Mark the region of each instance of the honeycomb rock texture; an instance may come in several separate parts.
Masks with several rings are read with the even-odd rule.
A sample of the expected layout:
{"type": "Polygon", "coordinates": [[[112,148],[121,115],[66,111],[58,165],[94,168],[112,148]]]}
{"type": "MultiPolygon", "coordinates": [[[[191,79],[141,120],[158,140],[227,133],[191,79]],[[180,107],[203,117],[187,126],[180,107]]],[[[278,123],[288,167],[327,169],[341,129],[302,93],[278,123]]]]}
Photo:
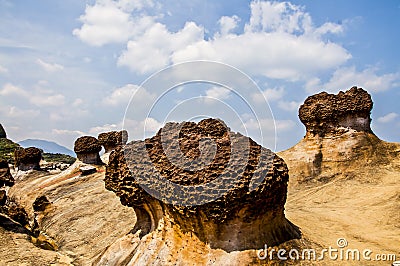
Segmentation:
{"type": "Polygon", "coordinates": [[[0,187],[7,186],[12,186],[14,183],[14,179],[10,172],[9,166],[7,161],[2,159],[0,159],[0,187]]]}
{"type": "Polygon", "coordinates": [[[77,155],[78,159],[83,162],[89,164],[102,164],[99,154],[102,148],[97,138],[90,136],[82,136],[77,139],[74,144],[74,150],[77,155]]]}
{"type": "Polygon", "coordinates": [[[284,205],[286,200],[288,177],[288,170],[284,161],[268,149],[262,147],[249,138],[238,133],[234,133],[219,119],[206,119],[199,122],[168,123],[154,136],[143,141],[133,141],[111,153],[105,179],[106,188],[118,194],[123,205],[134,207],[138,220],[135,228],[145,234],[157,227],[157,219],[172,219],[183,232],[193,232],[203,241],[216,248],[221,248],[229,251],[263,247],[264,244],[272,245],[281,243],[287,240],[300,237],[299,229],[284,217],[284,205]],[[168,180],[160,186],[154,186],[155,180],[168,180]]]}
{"type": "Polygon", "coordinates": [[[371,97],[369,93],[361,88],[353,87],[345,92],[340,92],[336,95],[323,92],[309,97],[305,100],[304,104],[300,106],[299,113],[299,117],[302,123],[306,126],[307,134],[313,136],[317,135],[322,137],[326,134],[333,133],[337,133],[341,134],[344,130],[349,129],[360,131],[371,132],[370,125],[371,120],[370,115],[373,105],[371,97]]]}
{"type": "Polygon", "coordinates": [[[125,145],[127,141],[128,137],[128,134],[126,130],[121,130],[123,131],[114,131],[102,133],[101,132],[98,136],[99,143],[104,147],[105,151],[105,153],[111,152],[113,149],[114,151],[117,146],[125,145]]]}
{"type": "Polygon", "coordinates": [[[29,148],[24,148],[16,149],[14,153],[15,161],[15,166],[20,170],[25,171],[33,169],[38,170],[36,169],[40,169],[40,161],[42,158],[42,151],[39,149],[35,147],[27,147],[29,148]]]}

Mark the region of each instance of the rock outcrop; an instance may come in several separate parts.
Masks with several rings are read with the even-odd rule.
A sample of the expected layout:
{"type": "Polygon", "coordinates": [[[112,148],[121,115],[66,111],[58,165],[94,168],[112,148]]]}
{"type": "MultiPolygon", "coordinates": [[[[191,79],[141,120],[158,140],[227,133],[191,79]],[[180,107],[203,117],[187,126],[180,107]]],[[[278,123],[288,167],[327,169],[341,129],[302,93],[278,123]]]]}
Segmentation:
{"type": "MultiPolygon", "coordinates": [[[[299,229],[285,218],[284,212],[289,174],[285,162],[271,151],[262,147],[249,138],[237,133],[231,132],[222,121],[214,119],[205,119],[197,124],[192,122],[174,123],[167,123],[155,136],[144,141],[133,141],[111,153],[105,180],[106,188],[115,192],[120,198],[122,204],[133,207],[138,217],[138,221],[132,232],[137,232],[142,239],[159,230],[177,235],[192,234],[201,242],[209,244],[212,249],[221,249],[229,252],[242,250],[263,248],[264,244],[275,245],[301,236],[299,229]]],[[[160,238],[160,245],[167,249],[172,249],[166,239],[160,238]]]]}
{"type": "Polygon", "coordinates": [[[353,87],[345,92],[340,92],[335,95],[324,92],[308,97],[299,110],[299,117],[306,127],[306,135],[297,145],[280,153],[289,167],[292,179],[300,183],[320,182],[325,183],[340,177],[358,176],[358,178],[367,180],[373,178],[374,173],[382,170],[384,165],[389,165],[396,157],[398,153],[396,144],[388,143],[380,140],[372,131],[370,127],[371,120],[370,115],[373,105],[370,94],[361,88],[353,87]]]}
{"type": "Polygon", "coordinates": [[[7,161],[2,159],[0,159],[0,187],[7,186],[12,186],[14,183],[14,179],[10,172],[10,169],[7,161]]]}
{"type": "Polygon", "coordinates": [[[105,153],[108,153],[116,149],[118,146],[125,145],[128,139],[128,134],[126,130],[123,130],[119,131],[113,131],[102,133],[101,132],[98,136],[99,143],[104,147],[105,151],[105,153]]]}
{"type": "Polygon", "coordinates": [[[97,138],[90,136],[82,136],[77,139],[74,144],[74,150],[77,155],[77,158],[84,163],[89,164],[101,165],[102,163],[99,154],[102,148],[97,138]]]}
{"type": "Polygon", "coordinates": [[[7,138],[6,132],[1,123],[0,125],[0,138],[7,138]]]}
{"type": "Polygon", "coordinates": [[[15,166],[19,168],[17,169],[20,170],[25,171],[34,169],[36,170],[40,170],[40,162],[42,158],[42,152],[40,149],[33,147],[29,147],[27,148],[20,148],[15,150],[14,154],[15,162],[15,166]]]}
{"type": "Polygon", "coordinates": [[[340,92],[336,95],[323,92],[309,97],[305,100],[304,104],[300,106],[299,113],[299,118],[306,127],[308,137],[309,136],[318,136],[322,137],[326,134],[341,134],[350,129],[358,131],[371,132],[370,125],[371,120],[370,115],[373,105],[371,97],[366,91],[361,88],[353,87],[351,89],[345,92],[340,92]]]}
{"type": "MultiPolygon", "coordinates": [[[[400,192],[400,143],[390,143],[379,139],[370,129],[370,121],[369,114],[373,105],[369,94],[364,90],[357,88],[352,88],[348,91],[333,95],[322,93],[309,97],[299,111],[299,115],[307,130],[306,136],[294,146],[284,151],[278,153],[288,165],[290,176],[288,191],[290,198],[286,205],[287,216],[303,229],[304,237],[322,246],[328,246],[335,242],[338,236],[345,236],[348,243],[357,248],[366,247],[372,250],[384,250],[388,253],[396,253],[400,248],[398,237],[400,230],[399,224],[400,216],[399,198],[400,192]]],[[[324,261],[320,265],[331,265],[333,261],[324,261]]],[[[376,261],[370,264],[376,265],[376,261]]]]}

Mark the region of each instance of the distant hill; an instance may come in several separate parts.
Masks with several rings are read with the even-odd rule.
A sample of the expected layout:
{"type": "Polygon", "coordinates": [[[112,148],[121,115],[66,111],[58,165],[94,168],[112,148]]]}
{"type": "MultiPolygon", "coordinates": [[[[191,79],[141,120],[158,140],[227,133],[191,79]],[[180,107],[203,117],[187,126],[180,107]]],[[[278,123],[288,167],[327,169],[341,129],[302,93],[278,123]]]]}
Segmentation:
{"type": "Polygon", "coordinates": [[[18,144],[25,148],[28,147],[36,147],[42,149],[45,153],[49,153],[58,154],[56,153],[69,155],[75,158],[75,153],[69,149],[54,142],[44,140],[36,139],[28,139],[18,142],[18,144]]]}

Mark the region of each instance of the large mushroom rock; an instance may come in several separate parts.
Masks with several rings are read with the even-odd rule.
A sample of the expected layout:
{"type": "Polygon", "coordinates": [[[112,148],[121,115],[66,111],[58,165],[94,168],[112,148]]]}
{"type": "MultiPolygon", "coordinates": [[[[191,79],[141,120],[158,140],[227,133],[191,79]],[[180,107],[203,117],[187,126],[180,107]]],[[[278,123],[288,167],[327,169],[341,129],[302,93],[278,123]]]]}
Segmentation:
{"type": "Polygon", "coordinates": [[[121,130],[123,131],[114,131],[102,133],[101,132],[98,136],[99,143],[104,147],[105,151],[105,153],[109,153],[117,147],[126,144],[128,138],[128,134],[126,130],[121,130]]]}
{"type": "Polygon", "coordinates": [[[9,166],[7,161],[2,159],[0,159],[0,187],[7,186],[12,186],[14,183],[14,179],[10,172],[9,166]]]}
{"type": "MultiPolygon", "coordinates": [[[[249,138],[237,133],[230,132],[222,121],[214,119],[205,119],[197,124],[192,122],[168,123],[153,137],[142,141],[133,141],[111,153],[105,179],[106,188],[115,192],[120,198],[122,204],[133,207],[138,217],[133,232],[137,232],[141,238],[142,245],[146,245],[146,237],[159,230],[164,232],[156,245],[161,249],[168,250],[173,254],[173,238],[187,234],[193,235],[197,239],[213,249],[221,249],[228,252],[263,248],[265,244],[274,245],[302,236],[299,229],[284,217],[284,208],[287,192],[288,170],[284,161],[270,150],[262,147],[249,138]]],[[[182,245],[176,242],[177,246],[182,245]]]]}
{"type": "Polygon", "coordinates": [[[6,132],[1,123],[0,125],[0,138],[7,138],[6,132]]]}
{"type": "Polygon", "coordinates": [[[74,150],[77,155],[77,158],[84,163],[90,164],[101,165],[102,163],[99,154],[102,148],[99,142],[95,137],[89,136],[82,136],[77,139],[74,144],[74,150]]]}
{"type": "Polygon", "coordinates": [[[42,158],[42,151],[39,149],[35,147],[30,147],[26,148],[20,148],[15,150],[14,154],[15,162],[15,166],[20,170],[25,171],[33,169],[38,170],[40,169],[40,162],[42,158]]]}
{"type": "Polygon", "coordinates": [[[353,87],[345,92],[340,92],[335,95],[324,92],[308,97],[299,110],[299,117],[305,126],[307,132],[304,138],[296,145],[278,154],[287,162],[291,175],[291,181],[289,186],[302,187],[296,185],[303,184],[308,185],[318,183],[327,183],[339,178],[348,179],[357,176],[357,180],[369,182],[376,179],[378,172],[387,171],[386,167],[391,168],[392,163],[399,155],[399,144],[381,141],[373,132],[370,127],[371,120],[370,115],[373,105],[370,94],[361,88],[353,87]]]}
{"type": "Polygon", "coordinates": [[[336,95],[323,92],[309,97],[305,100],[304,104],[300,106],[299,113],[299,118],[306,127],[307,132],[307,136],[317,136],[322,137],[326,134],[334,133],[335,134],[341,134],[348,129],[352,129],[358,131],[371,132],[370,125],[371,120],[370,115],[373,105],[371,97],[369,93],[361,88],[353,87],[351,89],[345,92],[340,92],[336,95]]]}

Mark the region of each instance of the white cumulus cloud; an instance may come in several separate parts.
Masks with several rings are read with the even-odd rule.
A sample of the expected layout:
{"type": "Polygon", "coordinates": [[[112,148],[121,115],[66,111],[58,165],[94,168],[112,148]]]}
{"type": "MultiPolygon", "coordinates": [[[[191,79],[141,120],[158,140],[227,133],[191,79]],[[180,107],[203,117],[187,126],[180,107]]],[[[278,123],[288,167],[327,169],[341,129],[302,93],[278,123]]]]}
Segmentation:
{"type": "Polygon", "coordinates": [[[65,96],[60,94],[56,94],[52,95],[35,95],[30,98],[30,102],[37,106],[43,107],[44,106],[59,106],[64,105],[65,101],[65,96]]]}
{"type": "Polygon", "coordinates": [[[50,72],[55,72],[60,71],[64,69],[64,66],[63,66],[59,64],[53,63],[49,63],[44,61],[40,59],[37,59],[37,64],[42,67],[45,71],[50,72]]]}
{"type": "Polygon", "coordinates": [[[144,32],[144,34],[127,43],[127,48],[118,59],[118,65],[127,67],[136,72],[143,74],[156,71],[170,64],[172,61],[173,54],[194,44],[203,40],[204,36],[204,29],[193,22],[187,22],[183,28],[176,32],[172,32],[167,29],[166,25],[159,23],[155,23],[144,32]]]}
{"type": "Polygon", "coordinates": [[[220,33],[221,35],[225,35],[229,34],[238,27],[238,22],[240,22],[240,18],[237,16],[235,15],[230,17],[226,16],[222,16],[219,20],[218,22],[220,26],[220,33]]]}
{"type": "Polygon", "coordinates": [[[28,92],[21,88],[10,83],[6,83],[0,91],[0,95],[5,96],[11,96],[13,95],[25,97],[29,97],[30,94],[28,92]]]}
{"type": "Polygon", "coordinates": [[[113,106],[123,105],[125,107],[128,103],[132,96],[134,96],[134,102],[136,103],[153,101],[155,99],[155,95],[149,92],[142,87],[132,84],[128,84],[124,86],[116,89],[108,96],[103,99],[103,103],[106,105],[113,106]]]}
{"type": "Polygon", "coordinates": [[[278,87],[280,88],[269,88],[259,93],[256,93],[252,94],[252,98],[254,102],[259,103],[263,103],[265,102],[264,98],[265,99],[269,101],[275,101],[280,99],[284,96],[285,92],[284,88],[282,87],[278,87]]]}
{"type": "Polygon", "coordinates": [[[137,17],[132,17],[131,12],[135,10],[140,10],[145,7],[154,5],[153,1],[132,1],[122,0],[118,1],[108,0],[97,0],[94,5],[86,5],[85,14],[78,19],[84,24],[81,27],[73,30],[73,34],[79,38],[84,42],[94,46],[100,46],[111,43],[124,43],[131,37],[142,32],[148,25],[152,23],[153,19],[148,16],[141,15],[137,17]]]}
{"type": "Polygon", "coordinates": [[[373,67],[367,68],[359,72],[354,65],[350,67],[344,67],[340,68],[335,71],[330,79],[326,83],[322,83],[318,78],[313,78],[308,81],[305,87],[308,92],[314,92],[318,91],[323,90],[330,92],[336,92],[350,88],[353,86],[361,87],[371,92],[378,92],[387,90],[397,86],[400,79],[400,73],[377,74],[377,69],[373,67]]]}
{"type": "Polygon", "coordinates": [[[377,118],[377,121],[380,123],[388,123],[393,122],[398,116],[399,118],[399,114],[392,112],[390,113],[389,113],[381,117],[377,118]]]}
{"type": "Polygon", "coordinates": [[[278,103],[278,107],[283,110],[288,111],[297,111],[302,103],[301,102],[293,101],[279,101],[278,103]]]}

